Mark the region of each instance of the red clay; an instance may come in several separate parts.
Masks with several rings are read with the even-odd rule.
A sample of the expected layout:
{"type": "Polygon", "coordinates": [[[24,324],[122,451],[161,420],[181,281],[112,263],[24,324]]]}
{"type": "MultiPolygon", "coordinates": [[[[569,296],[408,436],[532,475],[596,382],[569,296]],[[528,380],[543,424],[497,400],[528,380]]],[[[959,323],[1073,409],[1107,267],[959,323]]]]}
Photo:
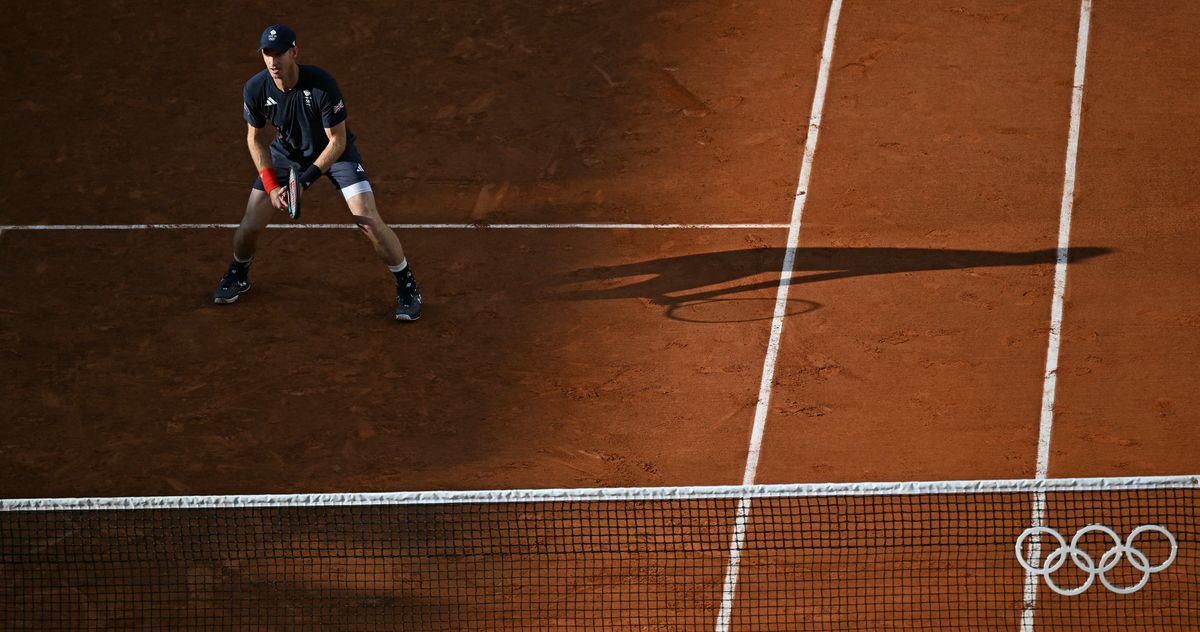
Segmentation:
{"type": "MultiPolygon", "coordinates": [[[[847,273],[824,279],[800,261],[795,295],[823,304],[823,310],[790,321],[784,333],[775,402],[767,429],[760,481],[931,480],[952,478],[1028,478],[1035,474],[1036,447],[1070,102],[1078,6],[1045,1],[1001,6],[992,3],[920,2],[846,5],[830,89],[828,109],[801,240],[811,262],[847,273]]],[[[1077,269],[1104,258],[1105,240],[1077,241],[1077,269]]]]}
{"type": "MultiPolygon", "coordinates": [[[[428,300],[422,322],[404,327],[390,321],[391,277],[352,230],[271,231],[254,266],[254,289],[233,307],[214,307],[208,298],[231,254],[228,231],[5,231],[0,237],[0,497],[92,496],[739,483],[742,477],[787,231],[759,230],[409,230],[401,235],[428,300]]],[[[397,3],[374,0],[273,13],[263,4],[68,3],[36,2],[0,25],[0,63],[10,97],[0,102],[9,150],[0,154],[0,224],[237,222],[252,178],[237,104],[243,81],[259,69],[254,40],[263,25],[283,19],[299,31],[303,63],[320,64],[340,79],[385,219],[394,222],[787,222],[791,210],[828,9],[826,2],[513,2],[397,3]]],[[[845,4],[757,481],[761,482],[1033,477],[1078,16],[1076,3],[894,0],[845,4]]],[[[1193,472],[1200,452],[1194,360],[1200,350],[1194,123],[1198,108],[1193,45],[1200,9],[1174,0],[1154,7],[1097,2],[1089,67],[1051,475],[1131,475],[1193,472]]],[[[336,193],[321,185],[308,200],[307,221],[344,222],[349,217],[336,193]]],[[[1020,601],[1015,567],[1006,567],[1009,601],[993,614],[1007,622],[1020,601]]],[[[715,581],[688,596],[712,610],[715,581]]]]}
{"type": "MultiPolygon", "coordinates": [[[[731,483],[740,480],[785,231],[719,232],[542,231],[524,232],[409,231],[401,235],[426,292],[427,315],[413,328],[389,322],[389,278],[363,241],[349,231],[270,232],[255,263],[254,289],[230,309],[214,308],[207,299],[229,256],[228,232],[5,233],[3,256],[5,408],[0,495],[31,496],[731,483]],[[612,291],[659,275],[655,284],[612,291]],[[756,288],[726,297],[739,284],[756,288]]],[[[4,155],[1,223],[229,222],[238,220],[252,175],[237,109],[241,83],[260,67],[252,43],[261,25],[280,17],[299,31],[302,61],[321,65],[338,76],[386,219],[407,222],[537,221],[778,222],[789,206],[819,54],[825,8],[777,2],[735,8],[721,3],[558,4],[479,3],[398,11],[388,2],[270,17],[261,10],[190,6],[168,14],[152,3],[127,3],[114,23],[98,8],[38,5],[1,35],[13,42],[50,29],[98,38],[85,57],[47,49],[13,66],[14,82],[26,86],[7,114],[25,121],[12,142],[28,151],[4,155]],[[54,171],[52,195],[32,174],[54,171]],[[188,53],[162,55],[165,41],[188,53]],[[99,95],[85,105],[75,93],[99,95]]],[[[321,185],[305,210],[309,222],[344,222],[348,217],[338,196],[321,185]]]]}
{"type": "MultiPolygon", "coordinates": [[[[270,233],[256,267],[254,292],[227,311],[205,301],[227,257],[229,236],[223,232],[9,233],[3,236],[5,407],[3,493],[8,496],[511,486],[724,483],[740,480],[784,232],[408,232],[403,236],[430,297],[430,317],[411,329],[387,323],[388,279],[363,243],[348,232],[270,233]]],[[[1075,7],[1056,4],[902,3],[845,7],[802,243],[759,481],[1005,477],[1032,476],[1076,24],[1075,7]]],[[[622,221],[783,222],[788,218],[821,41],[824,7],[660,2],[633,6],[495,4],[404,12],[361,2],[330,30],[328,15],[305,11],[283,16],[301,32],[302,55],[341,77],[386,216],[393,221],[622,221]]],[[[1191,63],[1167,47],[1149,47],[1132,26],[1115,8],[1099,12],[1081,164],[1059,428],[1053,461],[1072,474],[1178,472],[1195,460],[1197,437],[1187,426],[1194,289],[1189,287],[1187,148],[1165,149],[1191,93],[1172,91],[1170,68],[1191,63]],[[1162,57],[1152,73],[1135,70],[1122,53],[1133,41],[1162,57]],[[1135,209],[1152,209],[1158,220],[1140,231],[1112,231],[1135,209]],[[1120,177],[1143,165],[1153,187],[1132,187],[1120,177]],[[1146,286],[1163,287],[1154,301],[1128,299],[1146,286]]],[[[249,42],[266,13],[193,6],[167,14],[151,3],[125,4],[117,21],[102,19],[102,8],[39,3],[1,34],[12,43],[49,28],[97,37],[87,55],[68,57],[64,48],[5,50],[19,95],[2,106],[18,125],[0,164],[3,223],[235,222],[248,185],[235,103],[241,82],[258,67],[249,42]],[[160,48],[169,39],[192,51],[185,77],[160,48]]],[[[337,195],[319,187],[310,207],[311,221],[345,221],[337,195]]],[[[1197,18],[1181,7],[1170,21],[1186,25],[1197,18]]]]}
{"type": "Polygon", "coordinates": [[[1196,360],[1200,355],[1200,254],[1197,248],[1196,210],[1200,205],[1195,175],[1200,167],[1200,143],[1190,122],[1200,116],[1200,91],[1191,79],[1200,69],[1190,43],[1195,26],[1200,23],[1200,7],[1188,2],[1167,2],[1148,13],[1137,5],[1121,3],[1097,6],[1094,42],[1089,61],[1079,168],[1079,190],[1073,243],[1104,243],[1114,249],[1113,255],[1070,271],[1051,476],[1195,473],[1200,467],[1200,426],[1196,424],[1200,401],[1196,360]]]}

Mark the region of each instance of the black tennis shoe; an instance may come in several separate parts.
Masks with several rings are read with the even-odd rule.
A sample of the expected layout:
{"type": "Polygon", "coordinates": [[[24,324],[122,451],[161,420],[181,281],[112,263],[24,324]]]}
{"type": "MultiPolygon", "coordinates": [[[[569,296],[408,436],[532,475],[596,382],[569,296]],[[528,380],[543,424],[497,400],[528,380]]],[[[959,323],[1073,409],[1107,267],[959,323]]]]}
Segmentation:
{"type": "Polygon", "coordinates": [[[421,294],[410,268],[406,268],[401,275],[397,285],[397,306],[395,312],[396,321],[414,321],[419,319],[421,314],[421,294]]]}
{"type": "Polygon", "coordinates": [[[238,266],[237,262],[233,262],[222,279],[219,286],[213,296],[215,304],[229,304],[234,302],[238,299],[240,294],[244,293],[250,289],[250,283],[248,279],[248,269],[244,266],[238,266]]]}

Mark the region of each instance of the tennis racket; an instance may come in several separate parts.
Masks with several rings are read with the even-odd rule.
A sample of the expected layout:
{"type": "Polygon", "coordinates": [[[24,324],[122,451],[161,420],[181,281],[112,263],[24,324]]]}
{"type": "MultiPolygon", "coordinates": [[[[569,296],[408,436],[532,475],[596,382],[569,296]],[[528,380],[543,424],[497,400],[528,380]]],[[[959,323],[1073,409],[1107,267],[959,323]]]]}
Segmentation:
{"type": "Polygon", "coordinates": [[[301,192],[303,188],[299,180],[299,175],[295,167],[289,168],[289,178],[287,192],[287,212],[292,220],[297,220],[300,218],[301,208],[300,200],[301,192]]]}

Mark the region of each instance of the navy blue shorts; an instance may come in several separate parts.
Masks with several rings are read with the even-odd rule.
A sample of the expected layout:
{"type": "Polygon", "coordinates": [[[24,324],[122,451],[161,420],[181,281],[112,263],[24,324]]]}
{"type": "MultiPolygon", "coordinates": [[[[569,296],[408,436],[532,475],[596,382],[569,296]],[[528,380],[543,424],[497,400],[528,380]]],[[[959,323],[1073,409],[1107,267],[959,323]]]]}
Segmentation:
{"type": "MultiPolygon", "coordinates": [[[[341,192],[346,200],[363,193],[372,191],[367,175],[360,162],[336,162],[324,175],[329,178],[341,192]]],[[[278,183],[286,188],[289,177],[289,167],[293,167],[302,172],[307,166],[277,156],[273,156],[273,169],[278,183]]],[[[253,184],[253,188],[262,191],[264,187],[260,176],[253,184]]]]}

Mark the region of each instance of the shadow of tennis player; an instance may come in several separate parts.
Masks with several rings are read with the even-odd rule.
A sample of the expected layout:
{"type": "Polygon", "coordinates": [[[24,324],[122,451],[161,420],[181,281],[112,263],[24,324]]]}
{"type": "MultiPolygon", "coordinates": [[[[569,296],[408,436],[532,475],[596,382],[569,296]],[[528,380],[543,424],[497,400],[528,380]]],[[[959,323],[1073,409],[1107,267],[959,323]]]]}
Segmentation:
{"type": "MultiPolygon", "coordinates": [[[[733,295],[778,287],[779,274],[786,252],[786,248],[755,248],[669,257],[613,266],[585,268],[561,274],[554,282],[557,296],[576,300],[643,299],[668,308],[668,315],[674,318],[676,309],[683,306],[725,299],[733,295]]],[[[796,285],[868,276],[909,272],[1054,264],[1057,258],[1057,249],[1046,249],[1023,252],[917,248],[798,248],[790,283],[796,285]]],[[[1069,250],[1069,262],[1077,262],[1110,253],[1112,249],[1100,247],[1080,247],[1069,250]]],[[[797,298],[791,300],[787,316],[820,309],[819,304],[797,298]]]]}

